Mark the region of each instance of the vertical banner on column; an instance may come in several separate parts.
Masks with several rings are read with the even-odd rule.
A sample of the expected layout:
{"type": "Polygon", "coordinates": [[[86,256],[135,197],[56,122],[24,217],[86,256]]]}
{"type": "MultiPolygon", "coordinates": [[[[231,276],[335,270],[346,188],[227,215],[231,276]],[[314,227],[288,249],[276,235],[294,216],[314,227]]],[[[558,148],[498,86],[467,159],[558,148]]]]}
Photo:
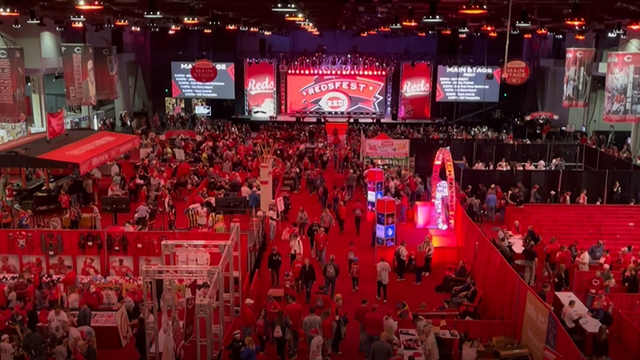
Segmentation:
{"type": "Polygon", "coordinates": [[[640,96],[637,90],[640,83],[640,52],[609,52],[607,60],[607,70],[605,84],[604,114],[603,121],[611,123],[636,123],[640,121],[640,96]]]}
{"type": "Polygon", "coordinates": [[[428,119],[431,115],[431,69],[430,64],[425,62],[419,63],[412,62],[402,64],[401,73],[401,84],[399,102],[399,111],[398,116],[402,119],[428,119]]]}
{"type": "Polygon", "coordinates": [[[590,94],[592,72],[593,68],[595,49],[577,48],[570,48],[566,50],[565,69],[565,73],[563,89],[563,107],[571,108],[572,107],[582,108],[587,106],[590,94]]]}
{"type": "Polygon", "coordinates": [[[276,83],[275,64],[271,62],[265,61],[256,62],[252,61],[245,61],[245,72],[246,76],[245,81],[246,109],[246,114],[251,116],[252,118],[265,119],[276,115],[276,83]]]}
{"type": "Polygon", "coordinates": [[[64,110],[60,110],[55,113],[47,113],[47,139],[52,139],[59,136],[64,134],[65,130],[64,115],[64,110]]]}
{"type": "Polygon", "coordinates": [[[5,46],[0,48],[0,122],[18,122],[23,121],[26,111],[26,97],[25,90],[26,86],[25,79],[25,70],[24,51],[22,47],[9,47],[5,46]]]}
{"type": "Polygon", "coordinates": [[[118,98],[117,83],[117,62],[115,50],[112,47],[94,48],[95,69],[96,99],[101,100],[114,100],[118,98]]]}
{"type": "Polygon", "coordinates": [[[521,343],[528,346],[532,360],[544,360],[545,344],[548,325],[549,312],[547,307],[535,295],[531,290],[527,291],[527,296],[523,320],[522,327],[521,343]]]}
{"type": "Polygon", "coordinates": [[[194,336],[196,317],[196,307],[197,285],[197,281],[195,280],[188,285],[188,289],[190,293],[185,302],[186,302],[185,317],[183,325],[184,325],[184,344],[188,343],[194,336]]]}
{"type": "Polygon", "coordinates": [[[92,46],[84,44],[62,44],[62,57],[63,63],[67,105],[77,106],[80,105],[87,106],[96,104],[96,86],[94,70],[94,56],[92,46]]]}

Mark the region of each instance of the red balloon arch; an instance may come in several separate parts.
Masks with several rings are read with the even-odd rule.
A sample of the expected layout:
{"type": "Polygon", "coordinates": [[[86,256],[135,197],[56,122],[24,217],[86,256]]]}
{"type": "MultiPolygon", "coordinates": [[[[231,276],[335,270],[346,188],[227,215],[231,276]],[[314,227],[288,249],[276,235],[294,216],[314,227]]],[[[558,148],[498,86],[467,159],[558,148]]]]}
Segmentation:
{"type": "Polygon", "coordinates": [[[438,215],[438,226],[441,230],[454,229],[455,210],[456,204],[454,164],[451,153],[447,148],[440,148],[436,154],[434,161],[432,176],[431,175],[432,200],[434,203],[436,212],[438,215]],[[440,173],[443,165],[444,165],[446,176],[446,181],[440,178],[440,173]]]}

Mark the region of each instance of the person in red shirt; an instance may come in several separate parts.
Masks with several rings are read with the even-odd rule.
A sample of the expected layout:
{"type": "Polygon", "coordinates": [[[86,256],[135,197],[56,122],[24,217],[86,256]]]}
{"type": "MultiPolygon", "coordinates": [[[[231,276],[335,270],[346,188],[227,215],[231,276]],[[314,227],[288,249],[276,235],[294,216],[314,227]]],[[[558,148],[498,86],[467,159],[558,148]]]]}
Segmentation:
{"type": "Polygon", "coordinates": [[[267,318],[269,322],[269,323],[273,323],[278,314],[278,313],[281,309],[280,305],[276,302],[272,295],[269,295],[265,303],[264,308],[266,309],[267,313],[267,318]]]}
{"type": "Polygon", "coordinates": [[[613,303],[606,295],[604,291],[600,291],[598,294],[598,297],[596,301],[600,302],[602,309],[603,309],[608,312],[611,313],[613,309],[613,303]]]}
{"type": "Polygon", "coordinates": [[[317,258],[320,263],[321,267],[324,267],[326,260],[326,247],[328,242],[328,238],[325,232],[324,228],[320,228],[318,234],[314,238],[314,245],[315,251],[317,258]]]}
{"type": "Polygon", "coordinates": [[[597,270],[593,278],[591,278],[587,284],[587,288],[588,294],[587,292],[586,308],[590,308],[594,300],[600,291],[604,291],[605,285],[604,279],[603,279],[599,270],[597,270]]]}
{"type": "Polygon", "coordinates": [[[422,281],[422,276],[425,268],[426,262],[426,252],[425,252],[422,244],[418,246],[417,251],[414,256],[414,266],[416,281],[415,279],[414,285],[420,285],[422,281]]]}
{"type": "Polygon", "coordinates": [[[287,304],[284,310],[284,314],[288,317],[291,323],[292,341],[290,348],[293,352],[297,352],[299,336],[298,335],[302,322],[303,314],[303,310],[302,306],[295,301],[295,297],[288,296],[287,299],[287,304]]]}
{"type": "Polygon", "coordinates": [[[357,199],[355,204],[353,207],[352,211],[354,218],[356,232],[356,236],[360,234],[360,230],[362,217],[366,210],[364,206],[361,204],[359,199],[357,199]]]}
{"type": "Polygon", "coordinates": [[[365,334],[365,342],[364,347],[365,359],[371,359],[371,347],[373,343],[380,340],[380,335],[384,330],[384,323],[383,316],[378,310],[378,306],[379,305],[375,304],[371,307],[371,311],[367,313],[364,317],[362,325],[363,325],[365,334]]]}
{"type": "Polygon", "coordinates": [[[346,206],[345,206],[343,201],[339,201],[339,202],[336,213],[336,219],[338,223],[340,230],[341,233],[344,233],[344,228],[346,217],[346,206]]]}
{"type": "Polygon", "coordinates": [[[61,207],[65,216],[68,214],[69,209],[71,200],[69,195],[63,190],[62,189],[58,199],[61,207]]]}
{"type": "Polygon", "coordinates": [[[251,336],[253,329],[255,325],[255,319],[254,312],[252,307],[254,303],[253,299],[247,298],[244,303],[241,309],[241,327],[244,339],[251,336]]]}
{"type": "Polygon", "coordinates": [[[364,352],[365,335],[364,326],[364,319],[367,313],[371,312],[371,307],[369,306],[369,302],[366,298],[361,301],[361,306],[355,312],[354,318],[359,324],[360,341],[359,342],[359,351],[364,352]]]}
{"type": "Polygon", "coordinates": [[[331,316],[329,310],[325,310],[322,314],[322,335],[324,339],[324,345],[327,356],[331,354],[331,345],[333,341],[334,326],[334,322],[331,316]]]}
{"type": "Polygon", "coordinates": [[[347,252],[347,257],[349,270],[351,267],[355,258],[357,257],[357,252],[354,242],[350,242],[349,245],[347,252]]]}
{"type": "Polygon", "coordinates": [[[635,260],[633,255],[629,250],[628,248],[623,248],[620,255],[620,262],[621,270],[624,271],[631,265],[634,261],[635,260]]]}
{"type": "Polygon", "coordinates": [[[570,252],[565,245],[562,245],[559,252],[556,255],[558,267],[560,264],[564,265],[564,287],[569,287],[569,269],[572,264],[572,256],[570,252]]]}
{"type": "Polygon", "coordinates": [[[606,265],[610,268],[612,264],[612,258],[610,254],[610,250],[605,250],[603,255],[601,259],[600,258],[600,262],[603,267],[606,265]]]}
{"type": "Polygon", "coordinates": [[[302,286],[301,271],[304,264],[302,257],[300,253],[298,253],[291,267],[292,271],[292,274],[294,278],[294,286],[296,290],[297,294],[302,292],[302,286]]]}

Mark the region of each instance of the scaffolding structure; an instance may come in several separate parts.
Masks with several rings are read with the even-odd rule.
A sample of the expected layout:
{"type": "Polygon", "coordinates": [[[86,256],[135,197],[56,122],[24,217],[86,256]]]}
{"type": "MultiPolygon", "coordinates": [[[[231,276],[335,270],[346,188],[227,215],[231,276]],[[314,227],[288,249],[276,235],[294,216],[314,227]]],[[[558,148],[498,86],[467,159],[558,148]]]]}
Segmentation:
{"type": "Polygon", "coordinates": [[[242,286],[238,286],[238,291],[235,290],[236,279],[239,285],[241,281],[240,227],[238,222],[233,222],[230,227],[230,236],[228,241],[189,240],[164,240],[161,245],[163,255],[169,255],[169,264],[157,266],[144,266],[142,270],[142,281],[143,297],[145,302],[144,313],[146,324],[147,358],[161,359],[158,338],[159,331],[155,318],[150,319],[149,314],[157,314],[160,309],[171,309],[171,314],[176,314],[175,293],[175,287],[176,281],[184,281],[188,283],[194,280],[209,283],[209,292],[204,302],[196,302],[195,332],[197,360],[202,360],[201,353],[201,346],[206,345],[206,360],[212,360],[223,346],[223,340],[225,331],[239,313],[242,296],[242,286]],[[220,256],[219,264],[204,266],[175,265],[175,254],[179,252],[199,252],[197,251],[218,252],[220,256]],[[156,302],[158,280],[161,280],[163,289],[162,304],[156,302]],[[206,323],[204,338],[201,329],[201,319],[206,323]],[[214,313],[217,309],[218,313],[218,322],[214,324],[214,313]],[[156,345],[151,349],[152,344],[156,345]]]}

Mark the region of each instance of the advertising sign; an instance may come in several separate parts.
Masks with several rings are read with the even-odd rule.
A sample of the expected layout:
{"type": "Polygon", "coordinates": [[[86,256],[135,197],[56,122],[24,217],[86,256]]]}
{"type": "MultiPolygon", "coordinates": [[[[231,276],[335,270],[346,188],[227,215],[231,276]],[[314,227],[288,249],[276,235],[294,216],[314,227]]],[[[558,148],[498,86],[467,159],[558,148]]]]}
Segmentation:
{"type": "Polygon", "coordinates": [[[604,112],[603,121],[612,123],[636,123],[640,121],[640,96],[637,90],[640,86],[640,52],[609,52],[607,60],[607,70],[605,84],[605,95],[604,112]]]}
{"type": "Polygon", "coordinates": [[[267,61],[259,62],[247,62],[245,64],[245,74],[246,114],[251,116],[252,118],[267,119],[272,116],[276,115],[276,73],[275,64],[267,61]]]}
{"type": "Polygon", "coordinates": [[[510,85],[522,85],[530,78],[531,74],[531,69],[528,63],[524,61],[520,60],[512,60],[507,63],[504,71],[502,73],[502,79],[505,84],[510,85]]]}
{"type": "Polygon", "coordinates": [[[105,47],[103,48],[95,48],[94,50],[96,89],[96,98],[99,100],[113,100],[118,98],[117,84],[118,84],[117,62],[114,49],[110,47],[105,47]]]}
{"type": "Polygon", "coordinates": [[[430,118],[431,108],[431,89],[432,85],[431,72],[431,67],[429,63],[404,63],[401,68],[400,95],[399,99],[398,116],[403,119],[426,119],[430,118]]]}
{"type": "Polygon", "coordinates": [[[22,47],[10,47],[4,46],[0,48],[0,122],[7,123],[15,123],[23,121],[24,115],[27,111],[27,100],[26,93],[24,51],[22,47]]]}
{"type": "Polygon", "coordinates": [[[532,291],[527,291],[527,297],[523,320],[522,328],[521,343],[528,346],[531,356],[533,360],[544,360],[545,344],[548,325],[549,313],[548,308],[536,297],[532,291]]]}
{"type": "Polygon", "coordinates": [[[62,56],[67,105],[74,106],[82,105],[83,106],[95,105],[97,102],[97,90],[94,69],[94,54],[93,49],[90,45],[82,44],[62,44],[62,56]]]}
{"type": "Polygon", "coordinates": [[[212,80],[208,81],[213,75],[213,69],[204,70],[202,60],[199,60],[197,68],[201,70],[195,72],[198,80],[193,77],[192,70],[195,64],[194,62],[171,62],[172,80],[172,97],[177,98],[194,98],[217,99],[227,99],[231,100],[235,99],[234,67],[234,63],[212,63],[215,68],[215,73],[216,77],[212,80]]]}
{"type": "Polygon", "coordinates": [[[592,72],[595,52],[595,49],[575,48],[570,48],[566,50],[565,67],[565,75],[563,85],[563,106],[568,108],[575,107],[581,108],[587,106],[590,93],[592,72]]]}
{"type": "Polygon", "coordinates": [[[365,112],[382,113],[385,109],[385,75],[287,75],[287,112],[301,111],[340,112],[365,112]]]}
{"type": "Polygon", "coordinates": [[[500,86],[500,79],[501,69],[494,66],[438,66],[437,78],[436,101],[439,102],[498,102],[500,86]]]}
{"type": "Polygon", "coordinates": [[[186,304],[184,326],[184,344],[188,343],[194,335],[195,330],[196,312],[196,303],[197,285],[197,281],[195,280],[189,284],[188,287],[190,295],[186,299],[186,304]]]}
{"type": "Polygon", "coordinates": [[[365,157],[374,158],[404,158],[409,157],[409,148],[410,140],[389,139],[387,140],[367,139],[364,153],[365,157]]]}

